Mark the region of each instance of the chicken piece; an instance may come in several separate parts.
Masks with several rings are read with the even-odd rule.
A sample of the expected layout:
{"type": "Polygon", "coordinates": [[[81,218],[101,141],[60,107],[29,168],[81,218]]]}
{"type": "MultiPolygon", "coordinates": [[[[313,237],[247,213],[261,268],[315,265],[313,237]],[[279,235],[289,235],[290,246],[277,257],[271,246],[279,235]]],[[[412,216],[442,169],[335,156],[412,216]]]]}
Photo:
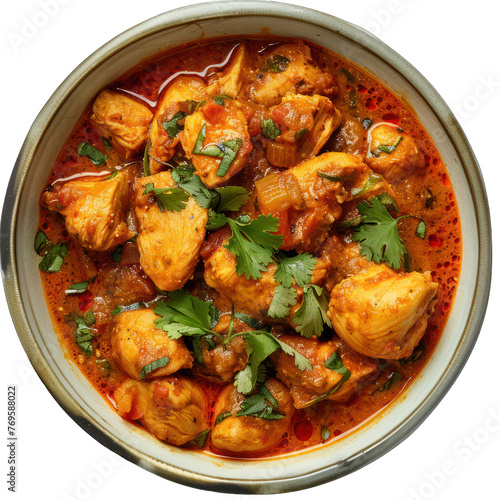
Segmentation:
{"type": "MultiPolygon", "coordinates": [[[[259,279],[247,279],[245,275],[239,276],[236,271],[236,260],[233,254],[221,245],[228,243],[225,239],[206,260],[204,277],[206,284],[216,290],[234,304],[236,310],[267,322],[275,321],[288,323],[293,326],[292,318],[302,302],[303,291],[301,287],[294,285],[298,296],[297,304],[290,309],[290,315],[286,318],[274,320],[268,316],[268,311],[274,296],[275,289],[278,285],[274,278],[276,263],[271,263],[259,279]]],[[[311,278],[311,283],[321,286],[329,271],[328,266],[319,258],[311,278]]]]}
{"type": "Polygon", "coordinates": [[[364,380],[376,371],[377,366],[374,361],[352,350],[339,339],[335,338],[327,342],[320,342],[314,337],[310,339],[298,336],[280,336],[280,341],[284,342],[304,356],[311,362],[313,368],[302,371],[295,366],[294,358],[279,350],[271,355],[278,377],[289,389],[296,408],[304,408],[325,399],[336,401],[345,401],[354,391],[358,389],[364,380]],[[344,366],[349,372],[345,377],[335,369],[328,368],[325,364],[333,355],[337,364],[340,357],[340,367],[344,366]]]}
{"type": "Polygon", "coordinates": [[[348,115],[343,117],[342,124],[334,134],[330,143],[334,151],[342,152],[355,155],[364,153],[363,146],[364,146],[366,130],[363,127],[362,123],[358,118],[348,115]]]}
{"type": "MultiPolygon", "coordinates": [[[[283,414],[283,418],[269,419],[248,415],[236,416],[241,410],[241,406],[247,398],[238,392],[232,384],[225,387],[218,397],[214,410],[214,419],[211,439],[213,446],[220,450],[227,450],[235,453],[264,451],[276,445],[288,428],[294,412],[291,396],[287,388],[279,381],[271,378],[265,382],[265,386],[276,401],[278,408],[273,412],[283,414]]],[[[266,400],[268,407],[272,403],[266,400]]]]}
{"type": "Polygon", "coordinates": [[[149,125],[153,117],[153,114],[146,105],[142,104],[131,98],[121,94],[104,89],[99,94],[93,103],[91,121],[103,137],[108,138],[116,151],[117,151],[128,159],[137,156],[144,148],[146,143],[149,125]]]}
{"type": "Polygon", "coordinates": [[[145,272],[153,281],[159,289],[169,291],[180,289],[192,275],[199,258],[199,253],[205,237],[205,226],[208,220],[208,210],[200,207],[191,196],[184,209],[179,212],[166,210],[162,212],[154,196],[150,194],[143,194],[147,184],[153,183],[155,189],[162,188],[171,188],[175,186],[170,171],[165,171],[152,176],[137,179],[136,185],[135,206],[139,232],[137,242],[140,254],[140,263],[145,272]]]}
{"type": "Polygon", "coordinates": [[[423,156],[418,149],[414,140],[410,135],[403,133],[402,129],[389,123],[381,123],[373,126],[367,131],[368,149],[366,156],[366,162],[372,170],[382,175],[390,182],[410,176],[416,171],[425,167],[425,161],[423,156]]]}
{"type": "Polygon", "coordinates": [[[327,97],[316,95],[311,96],[295,95],[286,95],[279,105],[272,107],[269,111],[267,121],[264,121],[263,134],[263,143],[266,149],[267,160],[274,166],[288,168],[317,155],[332,133],[339,126],[341,119],[341,114],[327,97]],[[273,121],[273,127],[278,127],[279,135],[275,136],[277,131],[268,129],[270,125],[269,118],[273,121]]]}
{"type": "Polygon", "coordinates": [[[129,185],[128,176],[122,172],[118,172],[114,177],[105,179],[93,177],[67,182],[61,186],[53,186],[44,193],[42,202],[48,207],[61,213],[65,218],[65,225],[68,232],[84,249],[98,251],[106,251],[122,243],[135,236],[133,232],[129,230],[124,220],[129,197],[129,185]]]}
{"type": "Polygon", "coordinates": [[[337,94],[337,87],[331,74],[323,72],[316,64],[312,58],[310,48],[300,40],[296,43],[290,43],[281,45],[261,57],[257,64],[256,77],[246,92],[249,99],[256,103],[267,107],[279,104],[282,98],[288,94],[303,94],[307,95],[316,94],[331,96],[337,94]]]}
{"type": "Polygon", "coordinates": [[[202,78],[191,76],[179,76],[172,81],[163,95],[157,107],[156,112],[149,131],[149,173],[153,175],[164,169],[164,163],[168,162],[174,155],[179,141],[178,133],[184,126],[185,117],[193,112],[195,107],[201,99],[206,86],[202,78]]]}
{"type": "Polygon", "coordinates": [[[332,226],[342,213],[342,203],[356,198],[361,199],[385,192],[392,193],[392,189],[381,176],[376,176],[357,156],[340,153],[324,153],[286,171],[264,177],[255,183],[258,206],[261,213],[277,217],[279,221],[278,232],[284,236],[284,243],[281,248],[286,250],[295,249],[300,253],[305,252],[314,253],[325,240],[332,226]]]}
{"type": "Polygon", "coordinates": [[[248,53],[245,44],[240,44],[236,49],[229,65],[223,72],[215,75],[215,79],[209,84],[204,93],[209,96],[216,96],[223,95],[231,97],[236,100],[239,96],[245,73],[247,72],[250,65],[248,59],[248,53]]]}
{"type": "Polygon", "coordinates": [[[182,445],[192,440],[199,434],[209,428],[206,399],[202,389],[197,383],[185,377],[176,375],[145,382],[129,379],[123,383],[115,390],[114,395],[119,415],[132,420],[138,420],[155,436],[159,439],[175,445],[182,445]]]}
{"type": "Polygon", "coordinates": [[[353,349],[370,357],[386,359],[399,359],[409,356],[425,333],[429,316],[434,310],[437,300],[438,284],[433,282],[429,272],[397,273],[384,264],[371,266],[358,274],[344,280],[334,287],[331,293],[328,315],[337,334],[353,349]]]}
{"type": "MultiPolygon", "coordinates": [[[[236,337],[223,347],[220,341],[217,337],[213,336],[208,340],[205,336],[200,339],[199,344],[201,351],[203,364],[197,367],[197,372],[203,376],[219,382],[228,382],[233,379],[235,374],[246,367],[248,357],[245,348],[245,342],[242,336],[236,337]]],[[[217,324],[213,329],[217,333],[227,335],[231,318],[231,314],[224,314],[220,319],[217,324]]],[[[248,331],[252,329],[245,323],[234,317],[233,322],[233,333],[248,331]]]]}
{"type": "Polygon", "coordinates": [[[115,317],[111,337],[111,350],[113,358],[121,369],[131,377],[135,379],[148,379],[171,375],[181,369],[192,367],[193,359],[185,345],[182,338],[174,340],[170,339],[165,331],[155,328],[154,320],[159,317],[150,309],[138,309],[122,312],[115,317]],[[143,372],[144,368],[154,362],[168,357],[168,361],[165,366],[153,370],[148,373],[143,372]]]}
{"type": "Polygon", "coordinates": [[[252,148],[248,131],[246,117],[231,98],[218,97],[208,100],[192,114],[186,117],[184,130],[179,136],[186,155],[191,161],[201,179],[208,188],[213,189],[224,184],[244,167],[252,148]]]}

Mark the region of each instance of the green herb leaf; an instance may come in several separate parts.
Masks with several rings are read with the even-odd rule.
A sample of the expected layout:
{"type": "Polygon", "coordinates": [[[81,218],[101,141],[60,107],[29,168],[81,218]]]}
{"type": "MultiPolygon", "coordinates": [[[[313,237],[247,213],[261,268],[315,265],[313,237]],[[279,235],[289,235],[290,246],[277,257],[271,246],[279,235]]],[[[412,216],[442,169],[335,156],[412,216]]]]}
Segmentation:
{"type": "Polygon", "coordinates": [[[168,295],[169,301],[160,301],[154,310],[155,314],[162,316],[154,321],[156,328],[165,330],[171,339],[177,339],[184,335],[190,336],[197,335],[211,334],[211,326],[210,304],[190,295],[186,290],[182,289],[177,291],[169,292],[168,295]]]}
{"type": "Polygon", "coordinates": [[[114,317],[115,316],[121,313],[121,312],[135,310],[139,309],[144,306],[144,304],[140,302],[136,302],[126,306],[120,306],[122,305],[117,306],[113,311],[112,309],[111,313],[114,317]]]}
{"type": "Polygon", "coordinates": [[[361,255],[377,263],[384,261],[389,266],[395,269],[399,269],[402,264],[403,257],[407,253],[402,240],[399,235],[397,227],[398,221],[406,216],[400,217],[394,220],[378,197],[371,197],[370,203],[364,200],[358,205],[358,210],[363,219],[362,223],[354,229],[353,240],[359,242],[361,246],[361,255]]]}
{"type": "Polygon", "coordinates": [[[389,378],[382,386],[377,389],[380,391],[384,391],[388,390],[395,384],[402,380],[402,375],[398,372],[394,371],[389,378]]]}
{"type": "Polygon", "coordinates": [[[275,405],[269,403],[265,394],[261,393],[253,394],[247,397],[244,402],[240,406],[241,410],[236,415],[236,417],[247,416],[251,416],[256,418],[273,419],[280,419],[286,416],[280,412],[276,411],[278,408],[277,402],[266,388],[267,394],[271,396],[275,404],[275,405]]]}
{"type": "Polygon", "coordinates": [[[241,217],[234,219],[225,218],[232,231],[232,235],[225,247],[235,256],[237,261],[236,270],[239,276],[244,274],[247,279],[257,279],[261,277],[263,272],[272,261],[273,254],[283,243],[283,235],[269,234],[278,231],[278,219],[274,217],[265,215],[261,215],[256,219],[246,222],[241,217]]]}
{"type": "Polygon", "coordinates": [[[123,245],[120,245],[116,247],[112,254],[113,261],[116,263],[120,262],[123,249],[123,245]]]}
{"type": "Polygon", "coordinates": [[[248,200],[250,196],[249,192],[244,188],[240,186],[229,186],[221,188],[216,188],[215,190],[220,196],[216,204],[213,208],[218,212],[233,211],[238,211],[248,200]]]}
{"type": "Polygon", "coordinates": [[[157,200],[158,206],[162,212],[166,210],[179,212],[184,209],[189,198],[188,194],[182,188],[161,188],[155,189],[153,183],[148,183],[145,187],[143,195],[154,193],[157,200]]]}
{"type": "Polygon", "coordinates": [[[93,336],[89,327],[90,326],[95,323],[95,317],[90,309],[83,317],[75,317],[74,320],[77,326],[75,334],[75,342],[80,348],[87,356],[91,356],[93,353],[93,349],[92,342],[93,336]]]}
{"type": "Polygon", "coordinates": [[[276,281],[287,287],[292,286],[294,280],[301,287],[303,287],[310,283],[314,268],[318,260],[310,254],[306,253],[301,254],[291,257],[286,256],[286,254],[280,253],[278,257],[277,268],[274,277],[276,281]]]}
{"type": "Polygon", "coordinates": [[[422,220],[421,220],[418,225],[416,229],[416,235],[423,239],[425,238],[426,230],[426,226],[424,221],[422,220]]]}
{"type": "Polygon", "coordinates": [[[259,69],[260,72],[265,73],[280,73],[285,71],[288,67],[291,61],[287,58],[278,54],[274,54],[267,58],[264,62],[259,69]]]}
{"type": "Polygon", "coordinates": [[[88,280],[82,282],[71,284],[68,290],[65,291],[66,294],[81,293],[87,290],[87,289],[89,285],[92,280],[88,280]]]}
{"type": "Polygon", "coordinates": [[[148,364],[143,367],[140,373],[140,379],[144,379],[149,373],[165,366],[170,362],[170,357],[166,356],[152,362],[148,364]]]}
{"type": "Polygon", "coordinates": [[[63,262],[64,258],[68,251],[68,246],[64,243],[54,245],[47,253],[39,264],[39,269],[46,272],[57,272],[61,269],[63,262]]]}
{"type": "Polygon", "coordinates": [[[252,328],[256,330],[260,330],[264,328],[265,324],[261,321],[257,319],[250,315],[243,313],[239,312],[235,312],[234,315],[237,318],[241,321],[245,323],[252,328]]]}
{"type": "Polygon", "coordinates": [[[190,442],[199,448],[203,448],[206,442],[206,441],[211,429],[210,428],[203,431],[201,432],[190,442]]]}
{"type": "Polygon", "coordinates": [[[225,101],[228,99],[232,99],[232,97],[228,95],[223,94],[215,97],[214,96],[214,101],[221,106],[225,106],[225,101]]]}
{"type": "Polygon", "coordinates": [[[39,229],[35,236],[34,247],[35,251],[40,255],[41,250],[43,250],[49,243],[49,241],[47,237],[44,232],[40,229],[39,229]]]}
{"type": "Polygon", "coordinates": [[[303,136],[309,132],[310,131],[306,128],[302,128],[294,135],[295,140],[299,141],[303,136]]]}
{"type": "Polygon", "coordinates": [[[270,118],[261,120],[261,125],[262,135],[267,138],[273,140],[281,134],[281,130],[277,124],[270,118]]]}
{"type": "Polygon", "coordinates": [[[177,123],[188,115],[186,112],[178,111],[170,120],[163,122],[162,126],[169,136],[172,138],[176,137],[179,131],[183,130],[184,126],[177,123]]]}
{"type": "Polygon", "coordinates": [[[357,175],[356,174],[344,175],[336,176],[338,175],[332,175],[322,172],[318,171],[317,174],[320,177],[333,182],[342,182],[354,179],[357,175]]]}
{"type": "Polygon", "coordinates": [[[224,420],[233,415],[229,412],[225,412],[218,415],[215,421],[214,426],[219,424],[224,420]]]}
{"type": "Polygon", "coordinates": [[[291,306],[295,305],[297,301],[297,292],[293,287],[289,286],[278,285],[275,289],[272,301],[269,308],[268,313],[269,317],[274,318],[285,318],[290,314],[290,310],[291,306]]]}
{"type": "Polygon", "coordinates": [[[424,348],[422,347],[423,348],[418,348],[414,350],[412,354],[406,358],[402,358],[398,360],[398,363],[402,365],[406,365],[411,364],[417,360],[422,356],[424,352],[424,348]]]}
{"type": "Polygon", "coordinates": [[[341,381],[337,384],[335,392],[337,392],[340,388],[350,377],[351,373],[345,366],[338,351],[335,351],[328,360],[324,362],[325,367],[334,371],[341,375],[342,377],[341,381]]]}
{"type": "Polygon", "coordinates": [[[354,228],[358,226],[362,223],[363,219],[363,217],[361,216],[357,216],[350,219],[348,219],[338,224],[337,229],[337,230],[341,231],[354,228]]]}
{"type": "Polygon", "coordinates": [[[325,325],[332,327],[331,323],[327,315],[328,307],[328,300],[327,293],[320,287],[316,285],[308,285],[303,288],[303,300],[301,305],[293,317],[293,321],[297,326],[296,331],[308,339],[313,335],[320,336],[322,333],[325,325]]]}
{"type": "Polygon", "coordinates": [[[354,188],[350,191],[353,198],[358,198],[363,195],[370,191],[373,187],[381,183],[383,180],[382,176],[378,174],[371,174],[365,184],[359,188],[354,188]]]}
{"type": "Polygon", "coordinates": [[[346,69],[342,67],[338,69],[343,73],[347,80],[354,83],[357,82],[357,78],[349,71],[346,69]]]}
{"type": "Polygon", "coordinates": [[[105,147],[109,149],[113,149],[112,146],[112,145],[108,139],[104,137],[102,137],[102,141],[105,147]]]}
{"type": "Polygon", "coordinates": [[[87,156],[95,165],[106,164],[107,159],[107,155],[105,155],[98,150],[87,142],[83,141],[78,145],[77,151],[80,156],[87,156]]]}
{"type": "Polygon", "coordinates": [[[384,144],[377,147],[376,150],[389,154],[393,152],[394,150],[399,144],[403,138],[401,137],[403,136],[399,136],[396,140],[393,145],[386,145],[384,144]]]}

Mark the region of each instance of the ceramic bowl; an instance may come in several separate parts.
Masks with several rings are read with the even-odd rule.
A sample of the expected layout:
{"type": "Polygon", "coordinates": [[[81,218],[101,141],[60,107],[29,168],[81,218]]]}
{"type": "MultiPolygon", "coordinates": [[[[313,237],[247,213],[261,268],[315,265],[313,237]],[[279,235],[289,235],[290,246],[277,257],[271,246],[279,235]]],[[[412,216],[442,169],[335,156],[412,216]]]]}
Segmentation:
{"type": "Polygon", "coordinates": [[[7,192],[1,223],[2,245],[2,268],[7,299],[17,331],[31,362],[48,389],[66,412],[84,429],[103,444],[129,460],[163,477],[191,486],[224,492],[273,493],[302,489],[338,478],[363,466],[390,450],[416,429],[444,396],[462,369],[475,343],[486,309],[491,273],[491,238],[488,206],[480,171],[470,147],[451,111],[425,78],[405,60],[379,40],[360,28],[328,15],[301,7],[271,2],[229,2],[200,4],[168,12],[138,25],[112,40],[86,59],[58,88],[39,114],[29,132],[14,168],[7,192]],[[463,256],[462,271],[454,306],[442,337],[433,356],[403,397],[359,429],[340,439],[301,453],[257,461],[237,461],[181,449],[159,441],[146,432],[128,423],[116,414],[65,356],[57,340],[45,303],[33,243],[38,221],[38,198],[64,141],[91,100],[98,92],[145,58],[180,45],[205,38],[261,34],[265,27],[271,34],[300,38],[325,47],[350,60],[380,80],[394,93],[405,97],[435,142],[448,169],[458,203],[463,228],[463,256]]]}

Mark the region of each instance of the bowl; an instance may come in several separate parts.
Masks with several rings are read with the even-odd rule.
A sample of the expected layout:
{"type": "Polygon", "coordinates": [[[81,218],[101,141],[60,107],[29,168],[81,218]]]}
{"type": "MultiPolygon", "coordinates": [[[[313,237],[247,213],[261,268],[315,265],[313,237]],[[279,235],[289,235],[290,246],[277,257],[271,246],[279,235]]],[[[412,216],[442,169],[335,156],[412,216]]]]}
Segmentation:
{"type": "Polygon", "coordinates": [[[84,61],[58,88],[35,120],[22,147],[8,186],[1,222],[1,252],[3,277],[7,300],[16,329],[26,352],[37,373],[62,408],[86,431],[101,443],[130,461],[167,479],[198,488],[235,493],[275,493],[302,489],[333,480],[358,469],[386,453],[413,432],[431,412],[453,384],[467,360],[479,333],[487,305],[491,272],[491,232],[488,205],[480,170],[466,138],[447,105],[422,75],[405,60],[379,40],[362,29],[339,19],[307,8],[272,2],[229,2],[200,4],[171,11],[139,24],[109,42],[84,61]],[[235,460],[178,448],[159,441],[143,430],[128,423],[115,413],[67,358],[57,340],[45,302],[32,241],[38,225],[38,198],[64,141],[89,102],[98,92],[145,58],[177,46],[205,38],[260,34],[265,27],[273,35],[301,38],[327,48],[350,60],[381,81],[396,95],[404,97],[434,141],[449,171],[462,220],[463,252],[462,269],[454,306],[437,348],[423,370],[403,396],[354,432],[337,441],[294,454],[257,461],[235,460]]]}

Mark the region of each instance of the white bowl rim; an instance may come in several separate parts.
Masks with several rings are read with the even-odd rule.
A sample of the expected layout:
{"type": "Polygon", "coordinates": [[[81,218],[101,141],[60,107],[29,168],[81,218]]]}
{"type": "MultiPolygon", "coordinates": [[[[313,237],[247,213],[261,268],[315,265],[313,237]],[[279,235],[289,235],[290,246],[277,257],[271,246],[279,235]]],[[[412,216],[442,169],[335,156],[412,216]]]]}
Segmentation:
{"type": "Polygon", "coordinates": [[[487,197],[479,166],[463,131],[447,105],[427,80],[407,61],[377,38],[361,28],[333,16],[300,6],[268,1],[226,1],[197,4],[166,12],[139,24],[114,38],[92,54],[69,75],[46,103],[30,129],[15,164],[8,186],[1,219],[1,254],[2,274],[8,306],[21,342],[34,368],[54,398],[75,422],[97,440],[126,459],[170,480],[198,488],[230,493],[263,493],[292,491],[307,488],[339,478],[360,468],[386,453],[406,438],[422,423],[448,391],[463,368],[477,340],[486,310],[490,290],[492,259],[491,226],[487,197]],[[408,80],[427,102],[446,131],[460,157],[473,199],[479,236],[477,280],[471,308],[462,339],[440,381],[410,416],[390,433],[346,461],[306,474],[284,479],[229,480],[206,475],[193,473],[158,461],[134,449],[105,430],[83,409],[73,399],[49,366],[33,336],[22,304],[17,273],[15,230],[22,188],[39,141],[67,95],[84,79],[89,69],[96,67],[127,46],[160,31],[198,21],[223,17],[240,17],[248,15],[295,19],[329,30],[354,42],[383,60],[408,80]],[[270,481],[274,484],[272,490],[268,488],[270,481]]]}

